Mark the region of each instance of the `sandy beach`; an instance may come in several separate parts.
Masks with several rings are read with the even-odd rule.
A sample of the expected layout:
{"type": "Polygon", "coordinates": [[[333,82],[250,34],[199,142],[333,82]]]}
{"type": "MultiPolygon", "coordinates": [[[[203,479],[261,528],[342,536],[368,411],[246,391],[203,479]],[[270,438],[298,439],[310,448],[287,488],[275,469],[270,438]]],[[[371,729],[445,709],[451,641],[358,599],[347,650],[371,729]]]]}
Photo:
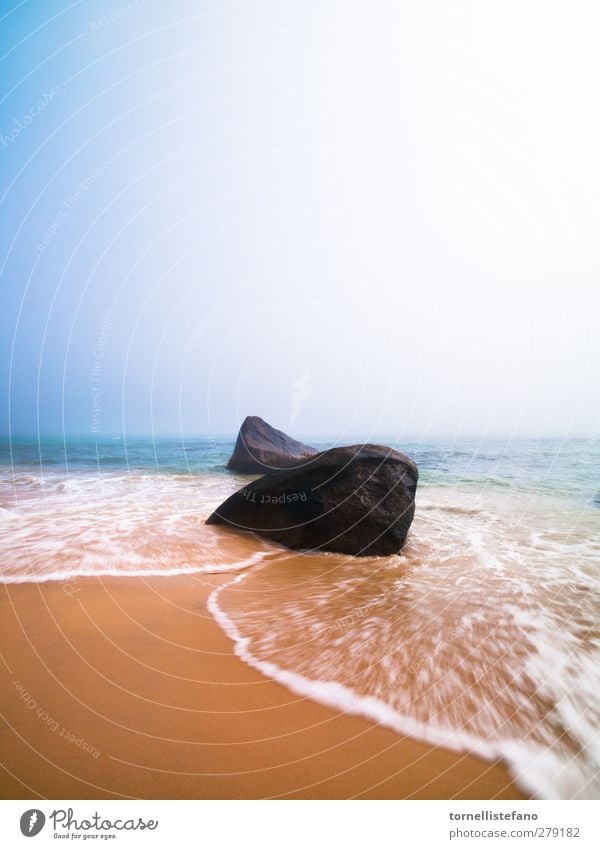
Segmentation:
{"type": "Polygon", "coordinates": [[[451,798],[522,799],[502,765],[426,745],[355,716],[344,715],[297,696],[259,674],[235,656],[233,646],[207,611],[207,597],[227,575],[156,578],[79,578],[73,581],[4,585],[0,590],[2,752],[0,795],[5,798],[451,798]]]}

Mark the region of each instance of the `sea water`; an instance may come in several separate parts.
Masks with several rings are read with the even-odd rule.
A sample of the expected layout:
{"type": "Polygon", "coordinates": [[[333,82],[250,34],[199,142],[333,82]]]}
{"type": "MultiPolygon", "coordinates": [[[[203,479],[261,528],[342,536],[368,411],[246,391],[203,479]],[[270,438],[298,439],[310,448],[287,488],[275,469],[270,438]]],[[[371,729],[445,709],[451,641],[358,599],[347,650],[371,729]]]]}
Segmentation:
{"type": "Polygon", "coordinates": [[[544,798],[596,798],[600,791],[600,585],[600,448],[597,440],[406,441],[395,446],[415,459],[420,470],[415,519],[402,554],[383,558],[350,558],[339,555],[291,552],[269,541],[203,524],[213,508],[248,480],[225,469],[234,442],[227,440],[70,439],[3,443],[0,449],[0,582],[68,580],[78,576],[202,574],[208,572],[232,572],[232,578],[212,593],[208,608],[235,643],[238,656],[292,690],[346,712],[360,714],[431,743],[504,760],[523,789],[544,798]]]}

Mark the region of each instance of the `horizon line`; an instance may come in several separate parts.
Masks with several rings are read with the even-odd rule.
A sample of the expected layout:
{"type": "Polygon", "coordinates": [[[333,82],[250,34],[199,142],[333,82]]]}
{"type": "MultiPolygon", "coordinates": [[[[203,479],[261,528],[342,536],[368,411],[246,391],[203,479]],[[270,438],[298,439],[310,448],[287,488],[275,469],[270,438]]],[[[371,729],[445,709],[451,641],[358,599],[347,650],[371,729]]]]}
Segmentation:
{"type": "MultiPolygon", "coordinates": [[[[0,441],[30,440],[34,441],[84,439],[93,442],[140,439],[151,440],[167,439],[172,440],[221,440],[234,441],[239,433],[239,428],[236,432],[218,433],[163,433],[141,432],[94,434],[87,432],[48,432],[44,433],[30,432],[12,432],[0,433],[0,441]]],[[[375,439],[383,439],[395,441],[404,440],[411,442],[426,442],[436,440],[444,440],[448,441],[464,439],[473,440],[500,439],[514,440],[521,439],[545,439],[560,440],[573,439],[600,440],[600,431],[592,431],[552,432],[543,434],[531,432],[513,434],[505,432],[466,432],[458,434],[429,434],[425,436],[421,433],[413,433],[397,435],[383,433],[371,434],[365,439],[365,433],[352,433],[344,435],[345,445],[350,438],[366,443],[375,439]]],[[[321,433],[304,434],[300,433],[295,436],[301,439],[311,439],[319,441],[336,442],[340,437],[321,433]]]]}

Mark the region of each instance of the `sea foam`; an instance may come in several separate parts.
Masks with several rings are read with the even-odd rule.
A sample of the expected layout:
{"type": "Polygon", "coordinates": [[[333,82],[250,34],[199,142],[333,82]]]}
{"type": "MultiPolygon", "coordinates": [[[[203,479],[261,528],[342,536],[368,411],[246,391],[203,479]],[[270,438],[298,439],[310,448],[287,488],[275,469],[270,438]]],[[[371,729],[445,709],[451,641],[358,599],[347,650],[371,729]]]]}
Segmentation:
{"type": "Polygon", "coordinates": [[[361,559],[303,554],[272,557],[214,590],[209,601],[210,612],[235,645],[235,652],[243,661],[302,697],[314,699],[341,713],[356,714],[433,745],[505,761],[514,779],[526,792],[544,798],[596,798],[600,790],[600,748],[596,737],[600,721],[600,647],[596,619],[599,600],[596,563],[588,547],[578,545],[595,518],[561,511],[556,505],[495,503],[492,497],[480,512],[469,509],[451,514],[443,508],[446,494],[431,490],[427,495],[440,499],[439,510],[426,511],[416,522],[402,557],[361,559]],[[539,542],[533,554],[527,540],[533,532],[539,542]],[[579,552],[569,562],[568,551],[579,552]]]}

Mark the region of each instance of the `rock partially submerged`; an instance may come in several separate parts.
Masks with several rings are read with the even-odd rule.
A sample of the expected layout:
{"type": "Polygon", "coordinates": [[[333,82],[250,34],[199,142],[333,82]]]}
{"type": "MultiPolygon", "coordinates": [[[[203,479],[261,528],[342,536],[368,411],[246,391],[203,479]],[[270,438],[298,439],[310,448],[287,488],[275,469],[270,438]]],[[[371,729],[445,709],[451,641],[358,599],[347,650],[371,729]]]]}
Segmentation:
{"type": "Polygon", "coordinates": [[[354,555],[388,555],[399,552],[404,544],[414,515],[414,501],[418,477],[417,467],[408,457],[387,447],[367,444],[336,448],[317,454],[296,468],[272,472],[252,482],[228,498],[206,521],[210,524],[221,524],[257,533],[297,550],[322,550],[354,555]]]}
{"type": "Polygon", "coordinates": [[[281,431],[274,428],[258,416],[248,416],[244,421],[240,429],[232,456],[227,463],[229,469],[245,473],[263,473],[281,469],[286,469],[301,464],[317,454],[317,450],[293,439],[281,431]]]}

